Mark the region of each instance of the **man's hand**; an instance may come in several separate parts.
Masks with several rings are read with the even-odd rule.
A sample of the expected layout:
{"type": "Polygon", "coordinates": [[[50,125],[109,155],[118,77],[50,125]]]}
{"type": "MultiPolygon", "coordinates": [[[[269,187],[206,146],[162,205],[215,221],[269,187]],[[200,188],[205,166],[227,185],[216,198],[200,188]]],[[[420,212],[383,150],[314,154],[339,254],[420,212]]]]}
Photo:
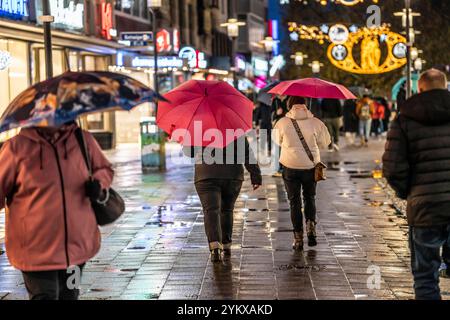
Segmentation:
{"type": "Polygon", "coordinates": [[[260,188],[262,186],[259,184],[254,184],[253,186],[253,190],[256,190],[260,188]]]}

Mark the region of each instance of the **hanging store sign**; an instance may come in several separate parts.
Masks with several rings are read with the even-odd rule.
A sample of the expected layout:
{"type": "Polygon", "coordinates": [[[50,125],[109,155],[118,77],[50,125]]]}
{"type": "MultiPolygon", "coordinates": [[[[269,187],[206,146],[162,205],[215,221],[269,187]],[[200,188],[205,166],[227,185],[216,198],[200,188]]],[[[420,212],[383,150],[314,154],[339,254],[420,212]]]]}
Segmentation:
{"type": "Polygon", "coordinates": [[[184,59],[186,59],[190,68],[204,69],[207,68],[208,64],[204,53],[194,49],[193,47],[183,47],[179,52],[179,58],[184,59]]]}
{"type": "Polygon", "coordinates": [[[21,19],[21,18],[29,16],[28,4],[28,0],[0,0],[0,17],[4,17],[14,19],[21,19]]]}
{"type": "MultiPolygon", "coordinates": [[[[158,68],[182,68],[183,66],[183,59],[177,58],[179,57],[169,56],[159,56],[158,59],[158,68]]],[[[154,57],[149,56],[151,57],[135,57],[131,62],[132,67],[153,68],[154,68],[155,64],[154,61],[154,57]]]]}
{"type": "Polygon", "coordinates": [[[108,40],[111,40],[112,38],[113,33],[111,32],[113,29],[113,14],[112,5],[113,4],[104,2],[102,3],[101,4],[101,31],[102,37],[108,40]]]}
{"type": "Polygon", "coordinates": [[[180,41],[179,32],[177,29],[169,30],[165,29],[161,29],[157,34],[156,36],[157,48],[158,53],[178,53],[180,49],[180,41]]]}
{"type": "Polygon", "coordinates": [[[12,59],[11,54],[7,51],[0,50],[0,71],[7,69],[10,65],[12,59]]]}

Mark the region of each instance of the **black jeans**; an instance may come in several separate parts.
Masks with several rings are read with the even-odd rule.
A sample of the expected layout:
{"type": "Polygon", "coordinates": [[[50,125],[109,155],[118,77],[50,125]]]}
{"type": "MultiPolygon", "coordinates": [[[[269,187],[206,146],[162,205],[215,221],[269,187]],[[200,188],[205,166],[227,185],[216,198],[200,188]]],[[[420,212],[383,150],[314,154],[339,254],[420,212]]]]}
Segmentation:
{"type": "Polygon", "coordinates": [[[448,254],[450,239],[450,225],[445,226],[427,227],[410,227],[409,239],[411,252],[411,264],[414,281],[415,298],[421,300],[441,300],[439,284],[439,268],[441,264],[441,256],[440,251],[445,245],[443,256],[448,259],[448,254]]]}
{"type": "Polygon", "coordinates": [[[75,280],[74,280],[77,275],[73,272],[69,272],[65,270],[26,272],[22,271],[24,282],[29,295],[30,300],[77,300],[79,296],[79,288],[70,289],[67,283],[74,284],[74,281],[80,283],[81,279],[81,275],[84,264],[78,267],[80,271],[79,274],[80,278],[75,280]]]}
{"type": "Polygon", "coordinates": [[[233,221],[233,215],[234,207],[242,186],[243,182],[239,180],[219,179],[209,179],[196,182],[195,186],[203,208],[205,229],[211,251],[222,246],[229,247],[232,241],[233,221]]]}
{"type": "Polygon", "coordinates": [[[306,170],[297,170],[284,167],[283,172],[283,178],[288,196],[288,198],[290,205],[291,218],[295,233],[297,232],[303,231],[303,225],[302,204],[301,195],[303,195],[304,209],[306,220],[316,221],[316,207],[315,203],[316,189],[317,182],[316,184],[314,177],[314,169],[306,170]]]}

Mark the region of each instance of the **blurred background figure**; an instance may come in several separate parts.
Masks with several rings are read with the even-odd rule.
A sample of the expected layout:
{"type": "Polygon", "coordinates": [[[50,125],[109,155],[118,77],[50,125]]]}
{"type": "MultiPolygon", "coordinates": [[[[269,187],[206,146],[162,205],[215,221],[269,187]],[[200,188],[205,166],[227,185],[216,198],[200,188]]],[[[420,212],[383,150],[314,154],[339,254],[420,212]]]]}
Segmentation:
{"type": "Polygon", "coordinates": [[[359,121],[359,133],[361,141],[361,146],[368,146],[368,142],[370,137],[372,120],[373,114],[375,113],[374,102],[368,95],[364,95],[362,99],[358,100],[356,108],[356,113],[358,117],[359,121]]]}
{"type": "Polygon", "coordinates": [[[339,141],[340,129],[342,121],[341,117],[343,114],[342,109],[342,105],[338,99],[332,99],[326,98],[322,100],[321,105],[323,120],[327,128],[332,139],[330,144],[328,148],[330,152],[331,151],[339,151],[339,141]]]}
{"type": "Polygon", "coordinates": [[[348,145],[353,146],[355,142],[356,135],[358,131],[358,125],[359,119],[356,113],[356,100],[345,100],[343,108],[343,116],[344,130],[348,145]]]}
{"type": "MultiPolygon", "coordinates": [[[[288,111],[287,98],[286,96],[277,96],[279,95],[275,96],[272,102],[272,124],[274,128],[276,124],[276,123],[285,116],[288,111]]],[[[279,157],[280,156],[275,156],[274,163],[275,168],[277,168],[277,170],[273,177],[282,177],[282,169],[283,169],[281,164],[279,161],[279,157]]],[[[281,153],[281,147],[277,145],[278,151],[278,155],[281,153]]]]}
{"type": "Polygon", "coordinates": [[[255,127],[258,131],[258,135],[261,136],[261,130],[265,132],[262,136],[265,140],[260,142],[263,153],[267,150],[267,155],[271,157],[272,142],[271,144],[272,118],[272,107],[260,101],[259,104],[255,110],[254,117],[254,121],[255,127]]]}
{"type": "Polygon", "coordinates": [[[385,107],[386,109],[385,105],[380,102],[381,97],[376,97],[374,100],[374,112],[372,116],[372,132],[376,135],[374,136],[379,137],[384,131],[385,107]]]}

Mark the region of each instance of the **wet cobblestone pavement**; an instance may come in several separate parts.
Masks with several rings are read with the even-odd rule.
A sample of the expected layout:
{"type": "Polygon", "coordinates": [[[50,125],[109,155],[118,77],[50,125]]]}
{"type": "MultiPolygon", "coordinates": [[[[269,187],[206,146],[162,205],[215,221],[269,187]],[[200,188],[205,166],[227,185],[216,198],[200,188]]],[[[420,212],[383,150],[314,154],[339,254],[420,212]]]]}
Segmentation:
{"type": "MultiPolygon", "coordinates": [[[[81,299],[409,299],[413,297],[407,241],[407,225],[401,210],[382,181],[373,179],[374,159],[380,159],[384,141],[373,141],[371,147],[363,149],[344,147],[339,154],[325,152],[324,157],[330,166],[329,179],[319,184],[317,197],[318,219],[318,246],[311,248],[306,246],[303,254],[295,253],[291,250],[292,232],[288,205],[282,179],[264,175],[264,187],[256,192],[251,191],[250,182],[246,182],[236,206],[232,253],[231,259],[219,265],[210,264],[200,204],[192,183],[192,170],[190,166],[174,166],[165,174],[141,175],[138,150],[127,146],[108,154],[116,166],[115,186],[127,201],[127,213],[115,224],[102,229],[103,237],[102,249],[96,257],[87,264],[83,277],[81,299]]],[[[0,299],[27,299],[20,273],[9,265],[4,253],[0,251],[0,299]]],[[[444,299],[450,299],[450,280],[441,280],[444,299]]],[[[0,217],[0,249],[4,247],[4,213],[0,217]]]]}

